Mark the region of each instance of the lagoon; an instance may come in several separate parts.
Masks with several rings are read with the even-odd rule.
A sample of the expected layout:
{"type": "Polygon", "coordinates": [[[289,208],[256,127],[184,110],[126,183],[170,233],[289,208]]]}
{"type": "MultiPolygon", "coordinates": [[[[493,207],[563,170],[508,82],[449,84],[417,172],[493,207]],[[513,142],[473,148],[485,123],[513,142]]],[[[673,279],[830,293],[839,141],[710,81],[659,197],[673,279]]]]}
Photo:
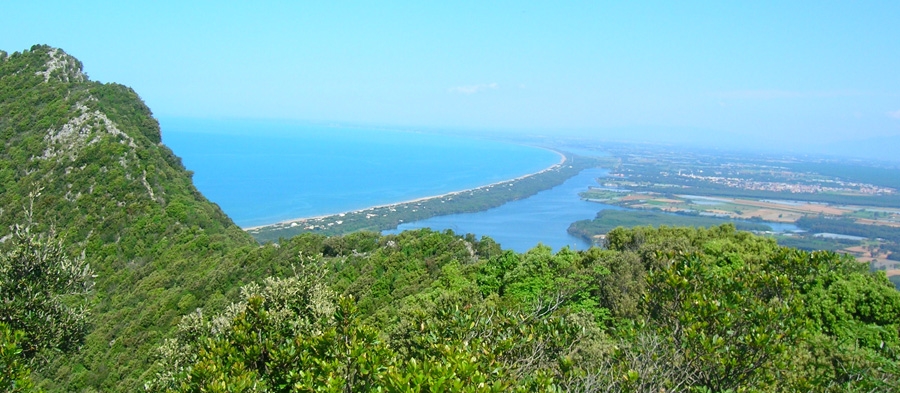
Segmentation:
{"type": "MultiPolygon", "coordinates": [[[[570,235],[567,230],[570,225],[576,221],[594,219],[599,211],[608,209],[619,210],[633,210],[616,206],[581,199],[578,194],[592,187],[597,188],[597,178],[607,177],[609,170],[600,168],[594,168],[585,170],[560,185],[522,200],[513,201],[492,209],[480,212],[440,216],[414,222],[401,224],[398,228],[383,233],[398,233],[404,230],[423,228],[430,228],[434,230],[451,230],[458,234],[472,233],[478,236],[487,236],[498,242],[505,249],[511,249],[517,252],[525,252],[539,244],[551,247],[555,251],[568,247],[575,250],[584,250],[589,248],[590,244],[582,238],[570,235]]],[[[796,225],[787,223],[761,222],[777,233],[797,231],[796,225]]]]}
{"type": "MultiPolygon", "coordinates": [[[[194,174],[193,180],[200,192],[223,209],[239,226],[246,227],[270,224],[291,219],[329,215],[478,187],[539,171],[557,163],[560,157],[554,152],[540,148],[509,143],[420,132],[313,125],[271,121],[237,121],[182,119],[161,119],[163,140],[194,174]]],[[[623,208],[580,199],[578,193],[598,185],[596,179],[607,175],[607,169],[586,169],[560,185],[522,200],[514,201],[483,212],[448,215],[404,224],[389,233],[424,227],[491,237],[505,248],[523,252],[541,243],[557,250],[565,247],[582,250],[590,246],[585,240],[568,234],[567,229],[574,221],[594,218],[599,210],[623,208]]],[[[785,225],[776,232],[797,228],[785,225]]]]}
{"type": "Polygon", "coordinates": [[[623,209],[619,207],[582,200],[577,194],[597,184],[596,178],[607,176],[609,170],[598,168],[585,170],[558,186],[538,193],[528,198],[510,202],[496,208],[480,212],[441,216],[400,225],[396,230],[387,231],[383,233],[398,233],[404,230],[428,227],[435,230],[449,229],[458,234],[472,233],[479,237],[487,236],[498,242],[505,249],[511,249],[518,252],[524,252],[540,244],[546,245],[557,251],[564,247],[583,251],[591,246],[583,239],[568,234],[567,229],[575,221],[594,218],[598,211],[606,209],[623,209]]]}
{"type": "Polygon", "coordinates": [[[421,132],[368,128],[354,128],[275,121],[162,118],[161,123],[163,140],[183,161],[186,168],[194,172],[194,184],[203,195],[218,205],[239,226],[246,227],[269,224],[295,218],[321,216],[388,204],[482,186],[540,171],[559,162],[560,157],[554,152],[540,148],[494,141],[421,132]]]}

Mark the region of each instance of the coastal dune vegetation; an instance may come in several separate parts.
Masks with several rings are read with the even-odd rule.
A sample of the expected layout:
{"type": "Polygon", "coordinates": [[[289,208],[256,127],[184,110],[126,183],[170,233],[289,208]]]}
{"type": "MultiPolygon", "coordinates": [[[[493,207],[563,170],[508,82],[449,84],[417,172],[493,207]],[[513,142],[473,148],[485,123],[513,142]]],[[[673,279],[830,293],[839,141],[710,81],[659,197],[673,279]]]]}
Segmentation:
{"type": "Polygon", "coordinates": [[[508,202],[527,198],[539,192],[556,186],[585,169],[610,164],[609,160],[561,153],[562,159],[560,163],[538,172],[517,178],[467,190],[453,192],[437,196],[321,217],[294,219],[271,225],[248,228],[248,232],[259,242],[274,241],[304,233],[316,233],[328,235],[339,235],[359,231],[380,231],[396,229],[401,223],[412,222],[437,216],[484,211],[504,204],[508,202]]]}
{"type": "Polygon", "coordinates": [[[579,251],[538,246],[524,253],[509,252],[489,238],[423,229],[389,236],[361,230],[337,237],[312,232],[260,244],[197,191],[181,161],[161,141],[158,123],[134,91],[122,85],[93,82],[82,72],[80,61],[58,49],[40,45],[12,54],[0,51],[0,188],[0,388],[9,391],[326,391],[686,391],[900,391],[900,296],[885,276],[850,256],[824,251],[811,252],[778,246],[775,240],[740,231],[730,224],[707,228],[661,227],[612,228],[601,246],[579,251]]]}

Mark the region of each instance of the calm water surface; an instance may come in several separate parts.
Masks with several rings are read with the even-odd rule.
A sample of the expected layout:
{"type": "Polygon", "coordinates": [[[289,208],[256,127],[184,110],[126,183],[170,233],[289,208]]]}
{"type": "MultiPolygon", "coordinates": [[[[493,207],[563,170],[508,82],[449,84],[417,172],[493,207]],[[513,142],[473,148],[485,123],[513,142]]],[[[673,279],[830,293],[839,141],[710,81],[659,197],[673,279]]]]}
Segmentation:
{"type": "Polygon", "coordinates": [[[568,234],[567,229],[572,222],[585,219],[593,219],[601,209],[623,209],[615,206],[580,200],[578,193],[597,185],[596,178],[606,176],[609,170],[596,168],[585,170],[558,186],[538,193],[529,198],[511,202],[484,212],[449,215],[403,224],[398,229],[384,233],[397,233],[404,230],[428,227],[437,230],[450,229],[459,234],[473,233],[479,237],[485,235],[495,240],[504,248],[524,252],[540,243],[551,247],[556,251],[567,246],[574,249],[581,250],[589,248],[590,244],[581,239],[568,234]]]}
{"type": "MultiPolygon", "coordinates": [[[[395,230],[387,231],[383,233],[397,233],[404,230],[428,227],[437,230],[451,229],[458,234],[471,233],[480,236],[487,235],[499,243],[504,248],[520,252],[524,252],[539,244],[550,246],[555,252],[564,247],[580,250],[588,249],[591,245],[582,239],[568,234],[567,230],[570,224],[578,220],[593,219],[599,211],[608,209],[621,210],[631,210],[615,206],[582,200],[578,193],[598,184],[596,179],[607,175],[609,170],[597,168],[583,171],[555,188],[543,191],[527,199],[510,202],[496,208],[481,212],[441,216],[415,222],[402,224],[395,230]]],[[[791,224],[763,222],[777,232],[797,231],[797,226],[791,224]]]]}
{"type": "Polygon", "coordinates": [[[242,227],[269,224],[289,219],[333,214],[472,188],[521,176],[541,170],[558,162],[560,158],[556,153],[540,148],[484,140],[414,132],[305,125],[271,121],[227,121],[187,119],[161,119],[163,140],[194,174],[193,180],[197,188],[242,227]]]}
{"type": "MultiPolygon", "coordinates": [[[[164,118],[161,122],[164,141],[194,173],[193,182],[207,198],[216,203],[239,225],[244,227],[267,224],[294,218],[333,214],[477,187],[539,171],[558,162],[558,154],[540,148],[490,141],[415,132],[327,127],[265,121],[226,121],[164,118]]],[[[483,212],[443,216],[405,224],[390,233],[423,227],[491,237],[506,248],[524,252],[540,243],[558,250],[565,247],[581,250],[589,247],[588,243],[567,233],[567,228],[575,221],[594,218],[599,210],[619,207],[581,200],[577,193],[597,185],[596,178],[607,176],[608,170],[587,169],[555,188],[483,212]]]]}

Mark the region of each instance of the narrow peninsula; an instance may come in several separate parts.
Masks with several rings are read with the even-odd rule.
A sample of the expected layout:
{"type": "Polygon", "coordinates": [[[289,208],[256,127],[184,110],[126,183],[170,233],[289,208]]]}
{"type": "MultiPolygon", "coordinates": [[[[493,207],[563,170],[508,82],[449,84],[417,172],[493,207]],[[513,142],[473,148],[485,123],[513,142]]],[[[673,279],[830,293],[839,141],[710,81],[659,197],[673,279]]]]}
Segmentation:
{"type": "Polygon", "coordinates": [[[324,216],[292,219],[269,225],[245,228],[257,241],[264,242],[287,238],[303,233],[316,233],[328,235],[338,235],[360,231],[381,231],[394,229],[403,223],[421,220],[437,216],[484,211],[511,201],[527,198],[539,192],[556,186],[587,168],[612,165],[608,159],[580,156],[563,152],[558,152],[561,156],[560,162],[541,171],[520,177],[475,188],[385,205],[375,206],[359,210],[324,216]]]}

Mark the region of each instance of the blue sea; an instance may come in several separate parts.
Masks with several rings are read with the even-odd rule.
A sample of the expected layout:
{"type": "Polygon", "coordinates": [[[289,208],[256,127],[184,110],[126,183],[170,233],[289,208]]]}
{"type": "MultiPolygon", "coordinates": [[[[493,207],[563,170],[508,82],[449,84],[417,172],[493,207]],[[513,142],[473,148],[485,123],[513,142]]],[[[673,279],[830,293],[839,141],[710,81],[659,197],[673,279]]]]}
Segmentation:
{"type": "Polygon", "coordinates": [[[217,204],[241,227],[264,225],[290,219],[333,214],[472,188],[536,172],[559,162],[560,158],[556,153],[540,148],[493,141],[421,132],[366,128],[354,128],[273,121],[249,121],[164,118],[161,122],[163,142],[181,157],[186,168],[194,172],[193,180],[196,186],[208,199],[217,204]]]}

